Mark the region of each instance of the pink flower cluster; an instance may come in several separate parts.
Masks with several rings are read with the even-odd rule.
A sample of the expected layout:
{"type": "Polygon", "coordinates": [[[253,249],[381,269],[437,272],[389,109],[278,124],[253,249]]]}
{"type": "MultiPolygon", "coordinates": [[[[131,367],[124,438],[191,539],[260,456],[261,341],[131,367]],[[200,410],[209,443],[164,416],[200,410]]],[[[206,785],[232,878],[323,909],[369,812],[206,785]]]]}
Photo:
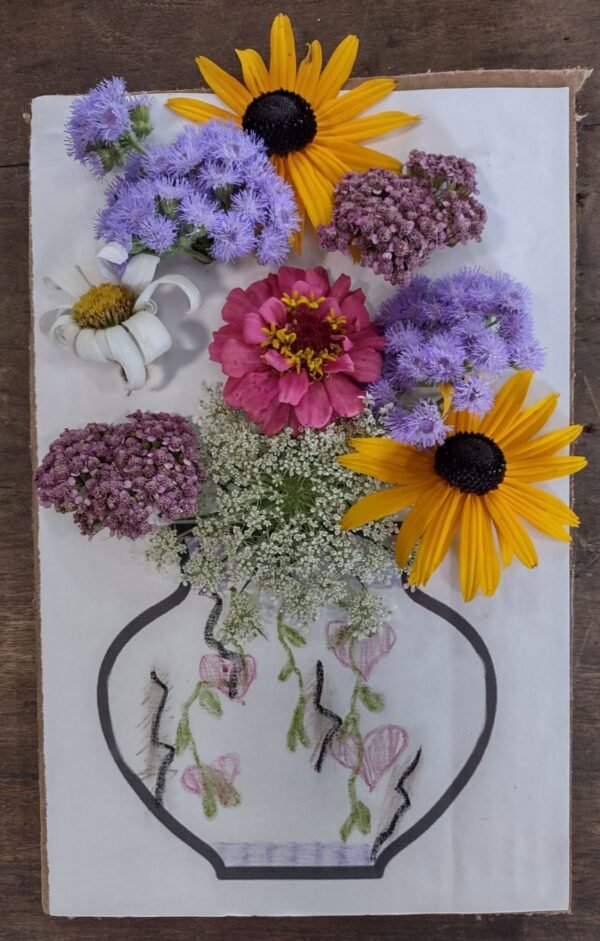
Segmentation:
{"type": "Polygon", "coordinates": [[[371,323],[362,290],[350,290],[350,277],[342,274],[332,285],[324,268],[306,270],[284,267],[245,290],[237,288],[230,293],[222,313],[225,325],[216,331],[209,349],[211,359],[220,363],[227,378],[223,393],[227,405],[244,410],[248,417],[258,423],[264,433],[271,436],[289,426],[296,433],[302,427],[323,428],[339,417],[354,417],[364,409],[365,385],[381,376],[383,340],[375,323],[371,323]]]}
{"type": "Polygon", "coordinates": [[[82,533],[91,537],[104,528],[117,537],[139,538],[151,532],[155,524],[167,524],[195,512],[199,491],[205,476],[197,461],[196,435],[190,423],[178,415],[137,411],[128,417],[129,421],[114,425],[91,423],[80,429],[67,429],[54,441],[35,474],[34,481],[40,503],[65,514],[70,513],[82,533]]]}
{"type": "Polygon", "coordinates": [[[403,175],[380,169],[371,169],[365,173],[347,173],[337,185],[331,224],[319,228],[320,244],[323,250],[357,254],[362,265],[368,267],[391,283],[406,286],[410,283],[412,270],[426,263],[436,248],[449,247],[474,239],[479,240],[487,218],[485,208],[472,195],[477,192],[474,164],[462,158],[412,151],[403,175]]]}

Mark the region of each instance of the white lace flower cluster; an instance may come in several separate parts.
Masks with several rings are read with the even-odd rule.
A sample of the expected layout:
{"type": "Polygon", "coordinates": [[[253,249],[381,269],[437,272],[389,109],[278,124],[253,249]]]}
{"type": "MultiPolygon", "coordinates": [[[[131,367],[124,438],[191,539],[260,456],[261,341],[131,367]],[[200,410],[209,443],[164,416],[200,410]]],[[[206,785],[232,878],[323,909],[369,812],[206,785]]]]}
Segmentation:
{"type": "MultiPolygon", "coordinates": [[[[259,629],[257,598],[263,592],[279,606],[287,620],[306,627],[326,605],[346,605],[354,634],[371,633],[384,623],[388,612],[379,598],[368,591],[372,583],[387,584],[396,573],[391,542],[398,524],[391,518],[369,524],[357,532],[343,532],[339,522],[347,508],[361,497],[381,487],[376,480],[350,472],[337,462],[338,456],[349,451],[348,438],[383,434],[368,406],[360,416],[334,424],[323,430],[307,429],[295,438],[288,429],[273,437],[265,436],[241,411],[225,405],[219,388],[208,391],[202,414],[197,419],[200,456],[211,483],[204,488],[198,515],[185,537],[163,529],[153,537],[148,557],[161,569],[179,564],[183,579],[203,594],[224,594],[235,588],[240,633],[246,635],[259,629]]],[[[222,627],[231,639],[236,632],[234,609],[222,627]]]]}

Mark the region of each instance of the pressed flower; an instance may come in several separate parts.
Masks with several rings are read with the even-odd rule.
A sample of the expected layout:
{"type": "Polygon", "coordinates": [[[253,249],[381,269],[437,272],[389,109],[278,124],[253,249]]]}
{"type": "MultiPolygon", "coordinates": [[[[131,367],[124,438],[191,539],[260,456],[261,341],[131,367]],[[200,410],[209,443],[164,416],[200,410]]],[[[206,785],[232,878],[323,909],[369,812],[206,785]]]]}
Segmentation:
{"type": "Polygon", "coordinates": [[[497,394],[493,407],[482,419],[467,411],[449,413],[447,420],[453,431],[439,447],[424,451],[384,438],[357,438],[350,442],[357,452],[339,457],[341,465],[394,486],[359,499],[344,515],[341,526],[349,531],[411,507],[397,535],[395,560],[404,569],[415,552],[408,578],[409,585],[425,585],[447,554],[459,528],[460,587],[467,602],[481,590],[484,595],[493,595],[500,581],[500,559],[506,568],[516,556],[528,569],[537,566],[537,553],[523,521],[545,535],[569,543],[568,526],[578,526],[578,516],[560,499],[536,486],[539,482],[573,474],[587,465],[584,457],[556,455],[579,436],[583,426],[574,425],[536,437],[556,407],[558,396],[552,393],[530,407],[522,408],[533,373],[525,370],[512,377],[497,394]]]}
{"type": "Polygon", "coordinates": [[[129,390],[141,389],[147,378],[147,366],[168,350],[172,341],[168,331],[158,316],[158,306],[152,298],[157,287],[162,284],[173,284],[186,294],[191,312],[197,310],[200,304],[200,294],[191,281],[181,275],[167,275],[153,279],[159,259],[156,255],[138,254],[128,261],[127,250],[115,243],[108,243],[97,255],[97,264],[102,280],[98,284],[77,265],[46,280],[47,285],[59,290],[69,298],[69,303],[54,309],[56,316],[49,334],[59,347],[70,351],[83,360],[118,364],[129,390]]]}
{"type": "Polygon", "coordinates": [[[244,290],[238,288],[231,292],[223,309],[224,326],[217,331],[209,348],[211,358],[220,363],[228,378],[223,391],[225,401],[231,406],[243,409],[249,418],[259,423],[265,434],[274,435],[287,426],[296,432],[300,427],[321,428],[340,417],[353,418],[364,409],[365,385],[380,378],[382,359],[380,350],[384,343],[375,324],[370,322],[362,290],[350,291],[350,278],[342,274],[332,286],[324,268],[306,270],[284,267],[244,290]]]}
{"type": "Polygon", "coordinates": [[[370,79],[343,95],[338,95],[350,75],[358,52],[358,38],[350,34],[338,45],[324,68],[320,42],[309,43],[306,57],[297,68],[295,43],[290,18],[279,13],[271,25],[269,68],[255,50],[236,50],[242,68],[243,84],[206,58],[200,56],[196,61],[205,82],[230,110],[183,96],[169,99],[168,106],[190,120],[202,122],[215,117],[232,120],[264,139],[277,171],[293,186],[301,209],[315,226],[329,221],[334,186],[347,171],[379,167],[399,171],[402,165],[395,159],[364,146],[361,142],[379,136],[405,124],[418,120],[416,116],[397,111],[388,111],[366,117],[358,117],[363,111],[387,96],[395,87],[393,80],[381,78],[370,79]]]}

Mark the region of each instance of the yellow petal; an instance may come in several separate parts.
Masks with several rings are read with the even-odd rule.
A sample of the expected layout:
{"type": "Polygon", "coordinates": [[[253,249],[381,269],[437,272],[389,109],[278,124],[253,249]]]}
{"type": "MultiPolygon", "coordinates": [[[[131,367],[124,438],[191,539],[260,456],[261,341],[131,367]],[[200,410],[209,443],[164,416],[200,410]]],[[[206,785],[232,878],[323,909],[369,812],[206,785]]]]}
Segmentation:
{"type": "Polygon", "coordinates": [[[169,98],[166,103],[169,108],[175,112],[192,121],[200,123],[216,118],[223,120],[232,120],[239,124],[238,116],[214,105],[203,101],[182,97],[169,98]]]}
{"type": "Polygon", "coordinates": [[[511,564],[514,557],[514,552],[511,545],[507,541],[502,531],[495,526],[496,533],[501,554],[502,564],[505,568],[511,564]]]}
{"type": "Polygon", "coordinates": [[[276,90],[281,88],[294,91],[296,79],[296,57],[294,35],[289,17],[279,12],[273,20],[270,37],[270,47],[271,51],[269,72],[271,90],[276,90]]]}
{"type": "Polygon", "coordinates": [[[313,143],[306,148],[304,152],[312,164],[316,167],[320,168],[321,173],[335,186],[348,170],[345,164],[327,149],[313,143]]]}
{"type": "Polygon", "coordinates": [[[422,490],[422,486],[418,488],[389,488],[366,495],[360,499],[346,512],[341,521],[342,529],[347,530],[352,530],[371,522],[394,514],[411,505],[422,490]]]}
{"type": "Polygon", "coordinates": [[[503,498],[512,509],[516,513],[537,530],[559,541],[570,542],[571,536],[561,523],[550,513],[532,503],[514,490],[507,486],[503,490],[503,498]]]}
{"type": "Polygon", "coordinates": [[[211,90],[238,115],[242,116],[252,99],[250,92],[237,80],[207,58],[201,56],[195,60],[204,79],[211,90]]]}
{"type": "Polygon", "coordinates": [[[349,35],[338,45],[332,54],[320,77],[311,105],[315,111],[327,101],[336,97],[338,93],[350,76],[358,52],[359,42],[355,35],[349,35]]]}
{"type": "Polygon", "coordinates": [[[505,481],[502,485],[502,489],[506,488],[522,497],[532,506],[538,508],[551,515],[559,522],[564,525],[579,526],[579,518],[569,506],[557,497],[535,486],[517,480],[505,481]]]}
{"type": "Polygon", "coordinates": [[[456,488],[448,488],[441,502],[436,516],[422,538],[417,550],[414,563],[409,574],[409,585],[425,585],[433,573],[439,566],[448,552],[458,524],[464,502],[464,495],[456,488]]]}
{"type": "Polygon", "coordinates": [[[538,563],[537,554],[531,539],[513,511],[502,498],[501,493],[497,490],[490,492],[481,498],[487,511],[492,519],[497,530],[510,549],[527,568],[534,568],[538,563]]]}
{"type": "Polygon", "coordinates": [[[298,192],[295,189],[293,182],[289,173],[288,160],[282,157],[274,156],[271,159],[276,169],[279,176],[285,179],[294,192],[296,202],[300,219],[300,228],[290,237],[290,246],[300,255],[302,251],[302,244],[306,213],[298,192]]]}
{"type": "Polygon", "coordinates": [[[509,481],[514,479],[526,482],[538,482],[555,479],[576,473],[587,466],[586,458],[578,456],[567,456],[563,457],[551,457],[542,459],[538,461],[527,459],[520,461],[511,461],[508,466],[505,479],[509,481]]]}
{"type": "Polygon", "coordinates": [[[524,370],[514,374],[498,392],[491,410],[482,419],[478,431],[495,439],[495,435],[498,429],[508,427],[519,411],[523,403],[533,376],[533,372],[529,370],[524,370]]]}
{"type": "Polygon", "coordinates": [[[538,459],[542,457],[549,456],[566,447],[579,437],[583,430],[583,425],[572,425],[561,429],[550,432],[537,438],[514,445],[510,444],[504,446],[504,451],[508,460],[514,459],[533,458],[538,459]]]}
{"type": "Polygon", "coordinates": [[[446,484],[438,478],[436,482],[425,489],[423,493],[402,523],[396,541],[396,561],[400,568],[404,568],[415,546],[424,534],[438,510],[444,494],[448,488],[446,484]]]}
{"type": "Polygon", "coordinates": [[[480,498],[472,494],[467,494],[465,498],[460,533],[459,564],[459,574],[461,591],[465,600],[470,601],[475,595],[479,585],[478,570],[480,551],[479,540],[480,534],[477,509],[480,498]]]}
{"type": "Polygon", "coordinates": [[[418,483],[424,478],[416,471],[412,471],[395,462],[376,458],[372,458],[355,453],[338,456],[338,462],[349,470],[369,476],[386,483],[401,484],[406,485],[418,483]]]}
{"type": "Polygon", "coordinates": [[[287,156],[287,165],[293,185],[306,212],[315,229],[319,224],[325,224],[330,221],[333,189],[332,185],[310,162],[302,152],[298,151],[287,156]]]}
{"type": "Polygon", "coordinates": [[[240,50],[235,50],[241,65],[243,77],[246,86],[252,97],[257,97],[269,91],[270,87],[269,73],[263,60],[259,53],[252,49],[240,50]]]}
{"type": "MultiPolygon", "coordinates": [[[[412,116],[405,115],[401,112],[388,111],[371,116],[333,125],[330,132],[333,132],[346,140],[358,142],[384,135],[397,128],[415,120],[412,116]]],[[[329,130],[330,125],[323,126],[319,118],[319,129],[325,133],[329,130]]]]}
{"type": "Polygon", "coordinates": [[[346,141],[334,135],[318,134],[315,138],[315,143],[326,147],[348,166],[351,170],[362,171],[377,167],[393,171],[399,172],[402,164],[395,158],[351,141],[346,141]]]}
{"type": "Polygon", "coordinates": [[[524,410],[511,422],[506,424],[505,428],[500,428],[496,434],[495,438],[500,445],[506,447],[515,446],[532,438],[546,423],[555,410],[559,397],[557,393],[552,393],[524,410]]]}
{"type": "Polygon", "coordinates": [[[314,41],[308,44],[307,54],[300,64],[298,68],[295,91],[310,103],[312,100],[318,84],[322,65],[322,51],[320,42],[314,41]]]}
{"type": "Polygon", "coordinates": [[[374,78],[366,81],[336,98],[331,99],[316,110],[319,126],[336,127],[339,123],[349,121],[374,104],[387,96],[394,90],[396,83],[389,79],[374,78]]]}
{"type": "Polygon", "coordinates": [[[480,417],[473,413],[465,411],[456,412],[450,411],[446,418],[446,423],[452,427],[456,433],[461,432],[469,432],[478,430],[481,421],[480,417]]]}
{"type": "Polygon", "coordinates": [[[484,596],[492,596],[497,589],[500,579],[501,572],[500,563],[493,536],[491,521],[487,512],[483,504],[479,500],[480,514],[481,540],[482,562],[482,570],[483,580],[481,585],[484,596]]]}
{"type": "Polygon", "coordinates": [[[405,470],[410,469],[417,473],[428,473],[433,474],[434,451],[419,451],[412,447],[401,443],[389,438],[381,437],[361,437],[349,439],[348,444],[352,447],[362,456],[376,460],[380,459],[392,463],[405,470]]]}

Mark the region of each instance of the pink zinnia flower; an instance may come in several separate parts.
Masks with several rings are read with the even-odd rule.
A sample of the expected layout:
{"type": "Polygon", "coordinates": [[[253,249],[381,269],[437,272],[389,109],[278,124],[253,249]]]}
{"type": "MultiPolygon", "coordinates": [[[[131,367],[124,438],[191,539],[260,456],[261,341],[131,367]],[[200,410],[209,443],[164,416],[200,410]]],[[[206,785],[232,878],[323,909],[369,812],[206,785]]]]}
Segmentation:
{"type": "Polygon", "coordinates": [[[323,428],[338,417],[354,417],[364,409],[364,386],[381,376],[383,339],[369,318],[362,290],[350,291],[350,277],[342,274],[332,286],[323,267],[307,270],[282,266],[279,271],[245,289],[236,288],[230,293],[222,312],[226,324],[217,331],[209,348],[211,358],[220,364],[228,378],[224,387],[224,398],[228,405],[243,409],[249,418],[259,423],[264,434],[273,435],[288,425],[296,432],[301,427],[323,428]]]}

